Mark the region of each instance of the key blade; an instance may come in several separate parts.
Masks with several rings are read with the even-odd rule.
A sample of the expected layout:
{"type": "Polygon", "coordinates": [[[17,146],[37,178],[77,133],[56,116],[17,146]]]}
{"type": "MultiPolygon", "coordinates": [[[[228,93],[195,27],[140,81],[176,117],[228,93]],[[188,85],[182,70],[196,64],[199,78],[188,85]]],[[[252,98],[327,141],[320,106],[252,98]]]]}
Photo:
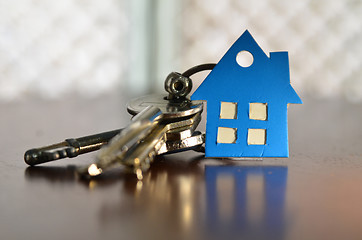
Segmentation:
{"type": "MultiPolygon", "coordinates": [[[[156,125],[143,141],[129,149],[128,153],[124,157],[124,159],[120,158],[121,163],[128,166],[135,166],[136,168],[145,163],[145,166],[149,165],[163,144],[171,136],[167,134],[176,134],[176,136],[179,131],[183,132],[187,130],[193,132],[199,123],[201,118],[201,113],[197,113],[190,117],[186,118],[179,118],[177,122],[177,120],[169,121],[164,119],[160,122],[154,124],[156,125]]],[[[142,170],[148,167],[142,167],[141,166],[142,170]]]]}
{"type": "Polygon", "coordinates": [[[110,141],[108,145],[101,149],[101,151],[97,157],[97,162],[89,166],[86,174],[92,176],[96,176],[102,173],[104,168],[109,168],[116,164],[119,159],[134,145],[136,145],[146,137],[156,126],[159,120],[163,116],[161,111],[158,107],[149,106],[136,116],[132,120],[131,124],[124,129],[121,133],[116,136],[110,141]]]}
{"type": "Polygon", "coordinates": [[[143,176],[143,172],[149,169],[150,165],[154,159],[157,154],[157,152],[162,145],[162,143],[164,140],[165,133],[169,130],[169,126],[164,124],[158,124],[150,134],[141,142],[137,145],[133,146],[126,154],[124,158],[118,160],[120,163],[128,167],[132,168],[138,179],[138,180],[142,180],[143,176]]]}
{"type": "Polygon", "coordinates": [[[107,169],[120,164],[132,168],[139,180],[142,175],[141,173],[149,168],[150,164],[165,140],[165,134],[167,131],[179,128],[174,134],[169,136],[175,137],[177,131],[181,131],[184,126],[191,129],[190,133],[181,134],[178,138],[185,138],[189,136],[200,121],[200,115],[202,111],[202,103],[194,105],[191,101],[174,102],[166,99],[161,96],[157,96],[156,100],[161,100],[161,105],[146,97],[147,100],[151,100],[146,104],[141,104],[140,108],[136,111],[144,109],[156,109],[163,113],[159,115],[155,115],[156,111],[152,114],[146,114],[142,111],[133,119],[136,120],[123,130],[122,134],[117,136],[105,147],[101,150],[96,163],[89,166],[85,175],[90,176],[95,176],[99,175],[107,169]],[[165,99],[167,104],[164,106],[165,99]],[[146,115],[149,115],[144,119],[146,115]]]}
{"type": "Polygon", "coordinates": [[[156,126],[153,130],[143,141],[129,149],[124,159],[120,159],[121,163],[128,166],[133,166],[137,168],[140,168],[144,169],[143,165],[145,164],[145,166],[149,165],[153,158],[156,154],[158,150],[157,145],[160,141],[162,141],[165,134],[168,130],[168,125],[161,124],[156,126]]]}
{"type": "MultiPolygon", "coordinates": [[[[182,117],[172,120],[161,118],[157,122],[153,122],[153,127],[149,129],[149,131],[144,133],[142,137],[142,141],[134,142],[131,147],[123,148],[125,147],[120,145],[116,146],[120,149],[120,153],[116,156],[104,155],[105,159],[108,157],[107,169],[119,164],[121,164],[125,166],[131,168],[139,180],[142,179],[142,173],[148,169],[154,158],[158,153],[158,152],[165,143],[167,134],[165,133],[175,134],[179,131],[183,132],[189,129],[192,133],[199,123],[201,117],[201,113],[198,113],[186,118],[182,117]]],[[[91,165],[88,170],[88,175],[95,176],[101,174],[104,169],[99,165],[91,165]]],[[[184,140],[184,142],[188,142],[187,147],[192,147],[192,139],[184,140]]],[[[170,150],[167,147],[165,151],[170,150]]],[[[121,135],[119,140],[122,140],[121,135]]]]}
{"type": "MultiPolygon", "coordinates": [[[[195,114],[187,119],[179,118],[178,121],[175,118],[171,123],[165,119],[156,125],[152,132],[141,142],[130,149],[129,150],[124,157],[119,160],[124,165],[133,168],[134,172],[140,181],[142,177],[142,172],[147,171],[155,157],[159,152],[163,145],[167,142],[166,140],[167,132],[174,131],[174,135],[178,131],[184,131],[189,128],[192,132],[197,126],[200,121],[200,114],[195,114]],[[194,123],[190,125],[184,125],[181,123],[188,123],[190,122],[194,123]]],[[[196,137],[192,138],[185,139],[177,146],[182,146],[186,151],[186,147],[192,147],[203,143],[200,136],[198,140],[196,137]]],[[[166,151],[170,150],[166,147],[166,151]]]]}

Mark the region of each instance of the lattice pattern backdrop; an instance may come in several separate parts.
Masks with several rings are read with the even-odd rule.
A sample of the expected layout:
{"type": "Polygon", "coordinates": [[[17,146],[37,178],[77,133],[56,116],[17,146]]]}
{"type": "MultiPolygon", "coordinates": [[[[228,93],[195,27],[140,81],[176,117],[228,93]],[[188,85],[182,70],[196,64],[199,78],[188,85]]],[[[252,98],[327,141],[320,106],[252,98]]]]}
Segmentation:
{"type": "Polygon", "coordinates": [[[20,0],[14,1],[0,0],[0,99],[7,100],[18,99],[25,95],[39,95],[45,98],[57,98],[73,92],[89,96],[95,95],[109,91],[120,84],[120,77],[124,69],[124,62],[128,59],[123,58],[125,35],[127,24],[127,16],[121,2],[114,0],[101,1],[93,0],[63,0],[59,1],[37,0],[20,0]]]}
{"type": "Polygon", "coordinates": [[[321,0],[293,1],[287,0],[252,1],[240,0],[187,0],[184,9],[183,23],[184,47],[184,57],[185,67],[189,63],[212,62],[221,57],[232,43],[239,37],[244,30],[248,29],[265,52],[284,50],[288,50],[290,59],[292,84],[300,94],[306,92],[315,96],[328,97],[342,96],[352,101],[362,101],[362,1],[356,0],[333,1],[321,0]]]}
{"type": "MultiPolygon", "coordinates": [[[[362,101],[362,1],[358,0],[331,1],[325,0],[292,1],[288,0],[255,0],[251,1],[239,0],[186,0],[180,2],[180,21],[175,27],[180,29],[178,38],[182,46],[179,55],[175,57],[175,62],[182,62],[181,69],[171,69],[181,71],[195,64],[217,61],[244,30],[248,28],[265,52],[281,50],[288,50],[290,55],[291,73],[292,84],[302,96],[306,94],[325,97],[343,97],[351,101],[362,101]]],[[[138,30],[137,25],[130,25],[129,21],[134,13],[128,9],[129,2],[125,0],[66,0],[58,1],[36,0],[0,0],[0,100],[10,101],[20,99],[24,96],[41,96],[45,99],[62,97],[69,92],[89,96],[94,96],[120,90],[127,78],[125,74],[129,66],[129,53],[127,47],[130,32],[138,30]]],[[[154,0],[155,5],[161,5],[165,0],[154,0]]],[[[149,10],[151,14],[158,14],[156,7],[149,10]]],[[[145,41],[158,41],[150,36],[145,41]]],[[[162,29],[162,23],[158,27],[162,29]]]]}

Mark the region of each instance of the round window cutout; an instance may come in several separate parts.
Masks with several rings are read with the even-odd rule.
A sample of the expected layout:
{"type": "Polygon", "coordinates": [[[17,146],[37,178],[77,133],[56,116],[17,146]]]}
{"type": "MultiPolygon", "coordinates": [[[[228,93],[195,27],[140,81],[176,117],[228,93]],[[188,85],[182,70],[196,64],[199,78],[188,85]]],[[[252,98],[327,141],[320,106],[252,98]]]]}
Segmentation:
{"type": "Polygon", "coordinates": [[[253,57],[253,55],[248,51],[242,50],[244,51],[241,51],[237,54],[236,59],[237,62],[240,66],[245,68],[251,66],[254,60],[253,57]]]}

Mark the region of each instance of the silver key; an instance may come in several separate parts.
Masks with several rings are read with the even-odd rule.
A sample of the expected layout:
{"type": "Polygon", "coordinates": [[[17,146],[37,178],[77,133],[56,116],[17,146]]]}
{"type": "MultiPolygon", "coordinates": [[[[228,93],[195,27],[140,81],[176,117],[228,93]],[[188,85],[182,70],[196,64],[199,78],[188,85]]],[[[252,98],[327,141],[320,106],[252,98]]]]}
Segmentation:
{"type": "Polygon", "coordinates": [[[166,124],[161,122],[143,141],[128,151],[126,155],[121,161],[124,165],[134,168],[133,170],[139,180],[142,180],[143,176],[143,172],[149,168],[155,156],[165,151],[170,153],[179,151],[192,149],[194,147],[199,146],[205,141],[201,133],[187,138],[171,142],[167,141],[165,142],[165,138],[166,132],[170,131],[169,129],[172,124],[166,124]]]}
{"type": "MultiPolygon", "coordinates": [[[[107,163],[103,163],[99,162],[95,164],[90,165],[87,170],[91,176],[96,176],[102,173],[105,167],[107,169],[117,167],[123,165],[132,168],[133,172],[137,175],[138,179],[142,179],[142,172],[148,169],[150,164],[153,160],[153,158],[157,155],[173,153],[189,150],[193,150],[199,152],[203,152],[202,147],[205,141],[205,135],[200,132],[195,132],[192,136],[177,140],[173,141],[165,141],[165,139],[159,139],[161,140],[155,144],[154,149],[150,148],[152,144],[151,140],[155,138],[155,132],[150,133],[151,139],[144,139],[141,144],[148,149],[137,150],[142,152],[141,154],[135,153],[133,154],[137,156],[137,159],[130,156],[125,157],[124,155],[126,151],[131,151],[135,152],[135,149],[128,149],[122,152],[122,156],[107,163]],[[129,161],[123,160],[122,162],[122,157],[129,160],[134,159],[134,161],[129,161]],[[145,154],[147,151],[148,155],[145,154]],[[142,161],[139,159],[143,159],[142,161]]],[[[176,130],[172,129],[174,123],[169,123],[167,128],[172,128],[165,133],[176,130]]],[[[195,117],[200,119],[200,117],[195,115],[194,117],[187,120],[182,120],[186,124],[195,117]]],[[[200,121],[195,121],[195,124],[199,122],[200,121]]],[[[181,123],[177,123],[178,126],[181,123]]],[[[176,132],[172,134],[177,134],[176,132]]]]}
{"type": "MultiPolygon", "coordinates": [[[[92,168],[88,168],[88,172],[93,169],[96,175],[100,173],[102,169],[99,166],[107,167],[113,165],[117,159],[124,159],[123,163],[126,165],[137,166],[138,162],[131,159],[140,159],[134,154],[142,148],[147,149],[148,157],[141,157],[145,166],[138,169],[147,169],[150,161],[152,160],[155,154],[163,154],[190,149],[199,150],[204,140],[201,133],[194,132],[201,119],[202,101],[192,102],[186,98],[192,87],[192,82],[188,74],[184,75],[177,73],[171,73],[167,78],[165,82],[165,89],[170,95],[156,95],[141,97],[130,102],[127,109],[131,114],[136,115],[131,124],[124,130],[120,129],[102,133],[74,139],[68,139],[63,142],[39,148],[31,149],[26,152],[24,156],[25,162],[30,165],[35,165],[68,157],[75,157],[81,154],[97,150],[108,143],[110,139],[114,138],[109,146],[102,151],[99,156],[98,167],[94,163],[92,168]],[[143,109],[144,113],[140,113],[143,109]]],[[[145,153],[138,153],[139,156],[145,153]]]]}
{"type": "Polygon", "coordinates": [[[100,174],[103,170],[103,168],[111,166],[115,164],[117,160],[123,156],[128,149],[134,145],[139,143],[142,139],[148,135],[155,126],[155,124],[159,119],[162,113],[159,109],[155,107],[149,106],[132,119],[132,122],[110,141],[107,146],[102,148],[98,156],[98,160],[97,164],[93,164],[88,167],[86,171],[90,176],[95,176],[100,174]]]}
{"type": "Polygon", "coordinates": [[[138,123],[143,120],[144,111],[136,115],[133,124],[123,130],[121,134],[111,140],[108,146],[103,148],[98,158],[98,162],[89,166],[87,171],[90,176],[96,176],[102,173],[104,169],[111,167],[119,162],[127,166],[134,167],[136,175],[140,178],[140,173],[148,168],[150,163],[163,143],[166,132],[172,129],[179,128],[187,126],[191,127],[198,124],[200,116],[195,114],[202,112],[203,107],[202,102],[194,103],[189,100],[185,99],[181,101],[167,100],[165,95],[154,95],[137,99],[129,104],[128,110],[136,114],[145,108],[160,108],[162,113],[159,117],[155,118],[152,122],[148,120],[150,126],[141,131],[137,128],[142,128],[144,124],[138,123]],[[130,132],[138,132],[138,134],[130,136],[130,132]],[[133,130],[132,126],[137,126],[133,130]]]}

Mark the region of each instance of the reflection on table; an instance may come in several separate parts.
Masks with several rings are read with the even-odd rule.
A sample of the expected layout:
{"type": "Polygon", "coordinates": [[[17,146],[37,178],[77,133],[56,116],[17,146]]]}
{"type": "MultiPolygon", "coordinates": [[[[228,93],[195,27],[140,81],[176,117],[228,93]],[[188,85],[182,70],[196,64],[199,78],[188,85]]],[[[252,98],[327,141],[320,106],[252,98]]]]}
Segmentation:
{"type": "Polygon", "coordinates": [[[269,239],[282,239],[284,235],[285,225],[284,210],[287,176],[287,167],[262,167],[220,166],[206,168],[205,172],[207,201],[206,221],[208,224],[208,230],[215,236],[244,236],[248,239],[268,238],[269,239]]]}
{"type": "Polygon", "coordinates": [[[218,161],[216,166],[205,164],[198,160],[185,161],[160,158],[144,176],[143,181],[138,181],[135,176],[120,169],[98,178],[88,181],[75,177],[75,167],[46,167],[28,168],[25,176],[35,184],[42,180],[62,191],[70,184],[80,185],[87,188],[97,195],[99,206],[90,205],[84,209],[94,209],[98,215],[102,236],[118,234],[136,238],[164,238],[164,236],[185,238],[194,237],[198,238],[245,237],[249,239],[258,239],[262,238],[275,239],[284,239],[286,224],[284,213],[286,188],[288,168],[277,166],[260,166],[220,165],[226,162],[218,161]],[[120,191],[118,198],[109,198],[101,192],[110,191],[110,188],[120,191]]]}

